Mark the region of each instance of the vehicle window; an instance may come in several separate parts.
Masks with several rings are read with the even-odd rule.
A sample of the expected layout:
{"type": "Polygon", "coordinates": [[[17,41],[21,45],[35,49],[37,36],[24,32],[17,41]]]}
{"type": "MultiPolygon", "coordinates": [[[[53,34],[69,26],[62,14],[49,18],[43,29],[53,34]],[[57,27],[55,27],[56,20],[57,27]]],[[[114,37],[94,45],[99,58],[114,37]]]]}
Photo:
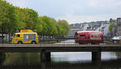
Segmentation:
{"type": "Polygon", "coordinates": [[[34,34],[24,34],[24,39],[31,40],[35,39],[36,37],[36,35],[34,34]]]}
{"type": "Polygon", "coordinates": [[[20,34],[17,34],[16,37],[20,37],[20,34]]]}
{"type": "Polygon", "coordinates": [[[118,38],[121,39],[121,36],[118,38]]]}
{"type": "Polygon", "coordinates": [[[75,37],[79,37],[79,35],[75,35],[75,37]]]}
{"type": "Polygon", "coordinates": [[[86,36],[84,35],[80,35],[81,38],[82,36],[82,38],[86,36]]]}

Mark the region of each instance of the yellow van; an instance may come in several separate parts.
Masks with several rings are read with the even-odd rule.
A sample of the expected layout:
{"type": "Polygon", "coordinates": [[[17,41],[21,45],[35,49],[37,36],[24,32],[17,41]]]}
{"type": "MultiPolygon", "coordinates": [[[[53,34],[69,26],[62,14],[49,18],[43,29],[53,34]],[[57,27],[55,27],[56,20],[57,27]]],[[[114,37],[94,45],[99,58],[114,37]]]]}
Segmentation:
{"type": "Polygon", "coordinates": [[[32,31],[33,30],[22,30],[19,32],[14,34],[14,36],[12,40],[12,44],[37,44],[38,42],[38,34],[37,33],[32,31]]]}

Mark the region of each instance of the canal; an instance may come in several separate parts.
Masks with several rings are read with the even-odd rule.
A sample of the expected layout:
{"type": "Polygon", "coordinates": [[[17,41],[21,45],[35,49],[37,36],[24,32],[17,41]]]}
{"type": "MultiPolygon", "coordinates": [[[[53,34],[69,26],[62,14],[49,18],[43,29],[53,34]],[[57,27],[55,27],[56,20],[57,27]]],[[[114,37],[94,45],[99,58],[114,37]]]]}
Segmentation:
{"type": "MultiPolygon", "coordinates": [[[[91,52],[53,52],[51,53],[51,57],[54,61],[55,59],[55,62],[68,62],[72,63],[75,62],[73,63],[78,62],[76,63],[80,62],[79,63],[87,62],[91,62],[91,57],[92,59],[91,52]]],[[[101,60],[103,61],[120,59],[121,56],[119,52],[101,52],[101,60]]],[[[63,41],[59,43],[55,43],[58,44],[75,44],[74,40],[65,40],[67,41],[63,41]]]]}
{"type": "MultiPolygon", "coordinates": [[[[101,63],[93,63],[92,60],[92,53],[90,52],[51,52],[51,62],[53,63],[46,63],[48,62],[42,63],[40,63],[41,59],[40,61],[40,54],[39,52],[31,53],[32,52],[22,53],[17,52],[13,53],[6,53],[6,58],[3,64],[3,65],[2,69],[9,67],[7,68],[10,69],[37,69],[41,69],[39,68],[44,69],[121,69],[121,53],[119,52],[101,52],[101,63]],[[20,68],[23,67],[25,68],[20,68]]],[[[74,40],[65,40],[67,41],[62,41],[55,44],[75,44],[74,40]]]]}

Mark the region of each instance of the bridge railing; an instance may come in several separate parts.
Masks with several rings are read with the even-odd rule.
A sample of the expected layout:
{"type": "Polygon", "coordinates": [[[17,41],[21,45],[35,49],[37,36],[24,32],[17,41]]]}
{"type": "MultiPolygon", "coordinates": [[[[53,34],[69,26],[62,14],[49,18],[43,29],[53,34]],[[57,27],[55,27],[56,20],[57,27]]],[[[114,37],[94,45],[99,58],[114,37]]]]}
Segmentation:
{"type": "MultiPolygon", "coordinates": [[[[75,43],[74,38],[74,37],[61,36],[53,35],[39,35],[38,40],[39,38],[39,43],[44,44],[49,44],[56,43],[60,43],[60,42],[64,44],[71,44],[75,43]],[[66,41],[67,40],[69,41],[66,41]]],[[[0,33],[0,44],[11,44],[11,43],[13,36],[8,35],[10,34],[4,33],[5,34],[0,33]]],[[[113,43],[113,41],[105,39],[104,40],[109,43],[113,43]]]]}
{"type": "MultiPolygon", "coordinates": [[[[56,43],[61,41],[74,39],[75,38],[71,38],[63,36],[49,35],[39,35],[38,40],[39,38],[39,43],[48,43],[46,44],[50,43],[48,44],[52,43],[56,43]]],[[[0,33],[0,44],[11,44],[11,43],[13,36],[8,35],[10,34],[5,33],[1,34],[3,33],[0,33]]]]}

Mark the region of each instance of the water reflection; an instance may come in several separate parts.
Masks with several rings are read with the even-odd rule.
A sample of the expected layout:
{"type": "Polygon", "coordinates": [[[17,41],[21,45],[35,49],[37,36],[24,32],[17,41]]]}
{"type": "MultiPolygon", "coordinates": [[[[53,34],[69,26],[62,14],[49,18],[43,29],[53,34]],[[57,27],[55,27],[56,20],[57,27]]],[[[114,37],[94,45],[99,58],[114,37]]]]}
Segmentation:
{"type": "MultiPolygon", "coordinates": [[[[55,60],[55,62],[72,62],[70,63],[75,62],[88,62],[86,61],[90,62],[92,57],[91,56],[91,52],[52,52],[51,54],[51,58],[55,60]]],[[[120,59],[121,57],[120,53],[121,55],[121,53],[117,52],[101,52],[101,60],[109,60],[120,59]]]]}
{"type": "MultiPolygon", "coordinates": [[[[92,57],[91,58],[92,53],[90,52],[52,52],[51,54],[51,58],[56,62],[71,62],[69,63],[76,62],[88,62],[86,61],[90,62],[92,57]]],[[[120,53],[121,55],[121,53],[113,52],[101,52],[101,60],[112,60],[116,59],[114,60],[121,58],[120,55],[121,57],[120,53]]],[[[73,40],[66,40],[68,41],[63,41],[59,43],[55,43],[58,44],[75,44],[75,41],[73,40]]]]}
{"type": "Polygon", "coordinates": [[[102,52],[101,55],[101,60],[107,60],[118,59],[118,58],[117,54],[116,56],[117,52],[102,52]]]}
{"type": "MultiPolygon", "coordinates": [[[[8,54],[9,60],[8,58],[6,62],[3,63],[7,63],[5,64],[9,66],[6,66],[4,68],[4,66],[1,68],[0,69],[19,69],[17,68],[22,69],[121,69],[121,53],[119,52],[102,52],[101,55],[101,61],[102,59],[101,63],[97,63],[95,64],[91,62],[92,58],[91,54],[92,56],[92,53],[90,52],[52,52],[51,54],[51,58],[52,62],[51,60],[52,63],[46,63],[48,62],[43,63],[39,62],[41,61],[40,58],[40,53],[18,53],[18,54],[16,53],[8,54]],[[14,65],[16,66],[11,66],[14,65]]],[[[57,44],[74,44],[74,40],[66,40],[68,41],[63,41],[60,43],[57,44]]]]}
{"type": "Polygon", "coordinates": [[[65,40],[67,41],[62,41],[58,43],[55,44],[75,44],[75,41],[73,40],[65,40]]]}
{"type": "Polygon", "coordinates": [[[91,61],[91,52],[52,52],[51,54],[51,58],[55,60],[55,62],[72,62],[70,63],[74,62],[78,62],[81,61],[82,62],[87,61],[91,61]]]}

